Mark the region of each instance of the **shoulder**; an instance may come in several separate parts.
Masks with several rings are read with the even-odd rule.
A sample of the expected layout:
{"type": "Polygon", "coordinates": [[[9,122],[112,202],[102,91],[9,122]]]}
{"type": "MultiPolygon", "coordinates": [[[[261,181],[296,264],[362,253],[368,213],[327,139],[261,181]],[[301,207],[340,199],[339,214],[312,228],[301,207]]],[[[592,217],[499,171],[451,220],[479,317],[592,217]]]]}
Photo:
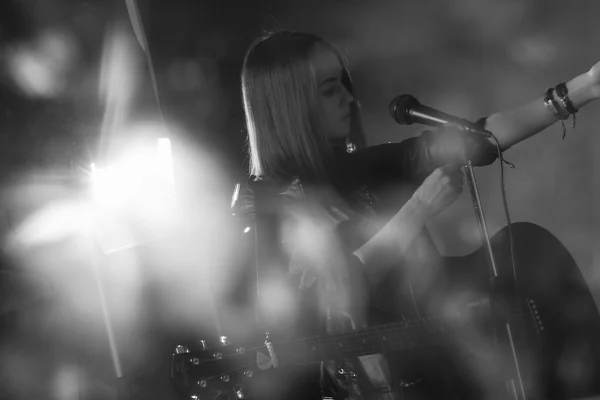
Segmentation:
{"type": "Polygon", "coordinates": [[[253,218],[256,211],[256,199],[257,183],[258,181],[256,177],[252,176],[244,180],[238,181],[235,186],[232,194],[231,205],[231,210],[232,216],[242,218],[253,218]]]}
{"type": "Polygon", "coordinates": [[[244,213],[249,207],[252,208],[254,201],[254,196],[253,189],[251,185],[251,181],[245,180],[236,183],[233,193],[232,192],[231,207],[232,215],[235,216],[244,213]]]}
{"type": "Polygon", "coordinates": [[[282,204],[288,203],[290,199],[298,199],[304,196],[303,189],[297,178],[289,182],[284,184],[253,177],[251,177],[245,180],[240,181],[235,185],[231,201],[231,211],[233,216],[245,218],[254,218],[257,211],[262,211],[277,212],[282,204]]]}

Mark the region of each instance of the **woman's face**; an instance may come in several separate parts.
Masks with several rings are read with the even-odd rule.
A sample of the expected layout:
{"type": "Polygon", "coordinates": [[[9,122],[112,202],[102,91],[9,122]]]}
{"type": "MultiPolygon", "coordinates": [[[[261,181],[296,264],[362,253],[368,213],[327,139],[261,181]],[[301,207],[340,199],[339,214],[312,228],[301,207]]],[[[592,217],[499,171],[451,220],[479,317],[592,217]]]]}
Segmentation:
{"type": "Polygon", "coordinates": [[[317,43],[314,48],[312,54],[312,62],[316,73],[319,104],[320,105],[318,116],[320,125],[330,139],[337,139],[342,138],[348,135],[350,131],[351,115],[351,110],[350,105],[355,100],[342,83],[343,67],[338,57],[334,51],[326,45],[322,43],[317,43]]]}

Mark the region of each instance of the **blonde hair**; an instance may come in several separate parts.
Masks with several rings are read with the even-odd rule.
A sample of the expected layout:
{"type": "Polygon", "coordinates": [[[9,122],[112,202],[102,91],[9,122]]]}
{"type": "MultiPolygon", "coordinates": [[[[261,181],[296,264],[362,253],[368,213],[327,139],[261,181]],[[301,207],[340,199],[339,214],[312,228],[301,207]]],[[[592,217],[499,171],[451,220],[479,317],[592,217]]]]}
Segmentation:
{"type": "MultiPolygon", "coordinates": [[[[311,53],[316,43],[323,43],[329,46],[338,56],[344,68],[342,83],[354,97],[354,90],[345,60],[339,51],[319,37],[307,33],[287,31],[278,31],[266,35],[253,42],[246,55],[241,75],[243,99],[248,135],[248,147],[250,159],[250,174],[258,177],[279,181],[284,181],[298,176],[307,181],[321,181],[327,177],[327,160],[331,160],[331,148],[327,136],[317,124],[318,97],[316,75],[311,62],[311,53]]],[[[352,120],[349,138],[357,149],[366,147],[360,116],[358,100],[351,105],[352,120]]]]}

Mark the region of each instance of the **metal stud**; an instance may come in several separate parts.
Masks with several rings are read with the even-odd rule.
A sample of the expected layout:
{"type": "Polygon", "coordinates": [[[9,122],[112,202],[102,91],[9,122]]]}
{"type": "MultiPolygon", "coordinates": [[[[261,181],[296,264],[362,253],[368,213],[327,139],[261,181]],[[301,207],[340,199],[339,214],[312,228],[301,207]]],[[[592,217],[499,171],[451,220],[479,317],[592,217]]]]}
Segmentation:
{"type": "Polygon", "coordinates": [[[187,346],[183,345],[177,345],[175,349],[175,353],[178,354],[190,353],[190,350],[187,346]]]}

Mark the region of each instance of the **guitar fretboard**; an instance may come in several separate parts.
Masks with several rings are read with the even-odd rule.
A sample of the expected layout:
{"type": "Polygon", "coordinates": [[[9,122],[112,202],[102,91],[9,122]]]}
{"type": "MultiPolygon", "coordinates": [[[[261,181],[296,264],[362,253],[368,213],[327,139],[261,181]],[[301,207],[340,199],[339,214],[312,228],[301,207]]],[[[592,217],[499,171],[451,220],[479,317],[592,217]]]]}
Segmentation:
{"type": "Polygon", "coordinates": [[[336,334],[322,335],[290,341],[285,343],[272,343],[281,365],[290,365],[316,362],[331,359],[360,356],[390,351],[405,351],[443,344],[449,341],[445,325],[439,319],[430,318],[378,326],[336,334]]]}

